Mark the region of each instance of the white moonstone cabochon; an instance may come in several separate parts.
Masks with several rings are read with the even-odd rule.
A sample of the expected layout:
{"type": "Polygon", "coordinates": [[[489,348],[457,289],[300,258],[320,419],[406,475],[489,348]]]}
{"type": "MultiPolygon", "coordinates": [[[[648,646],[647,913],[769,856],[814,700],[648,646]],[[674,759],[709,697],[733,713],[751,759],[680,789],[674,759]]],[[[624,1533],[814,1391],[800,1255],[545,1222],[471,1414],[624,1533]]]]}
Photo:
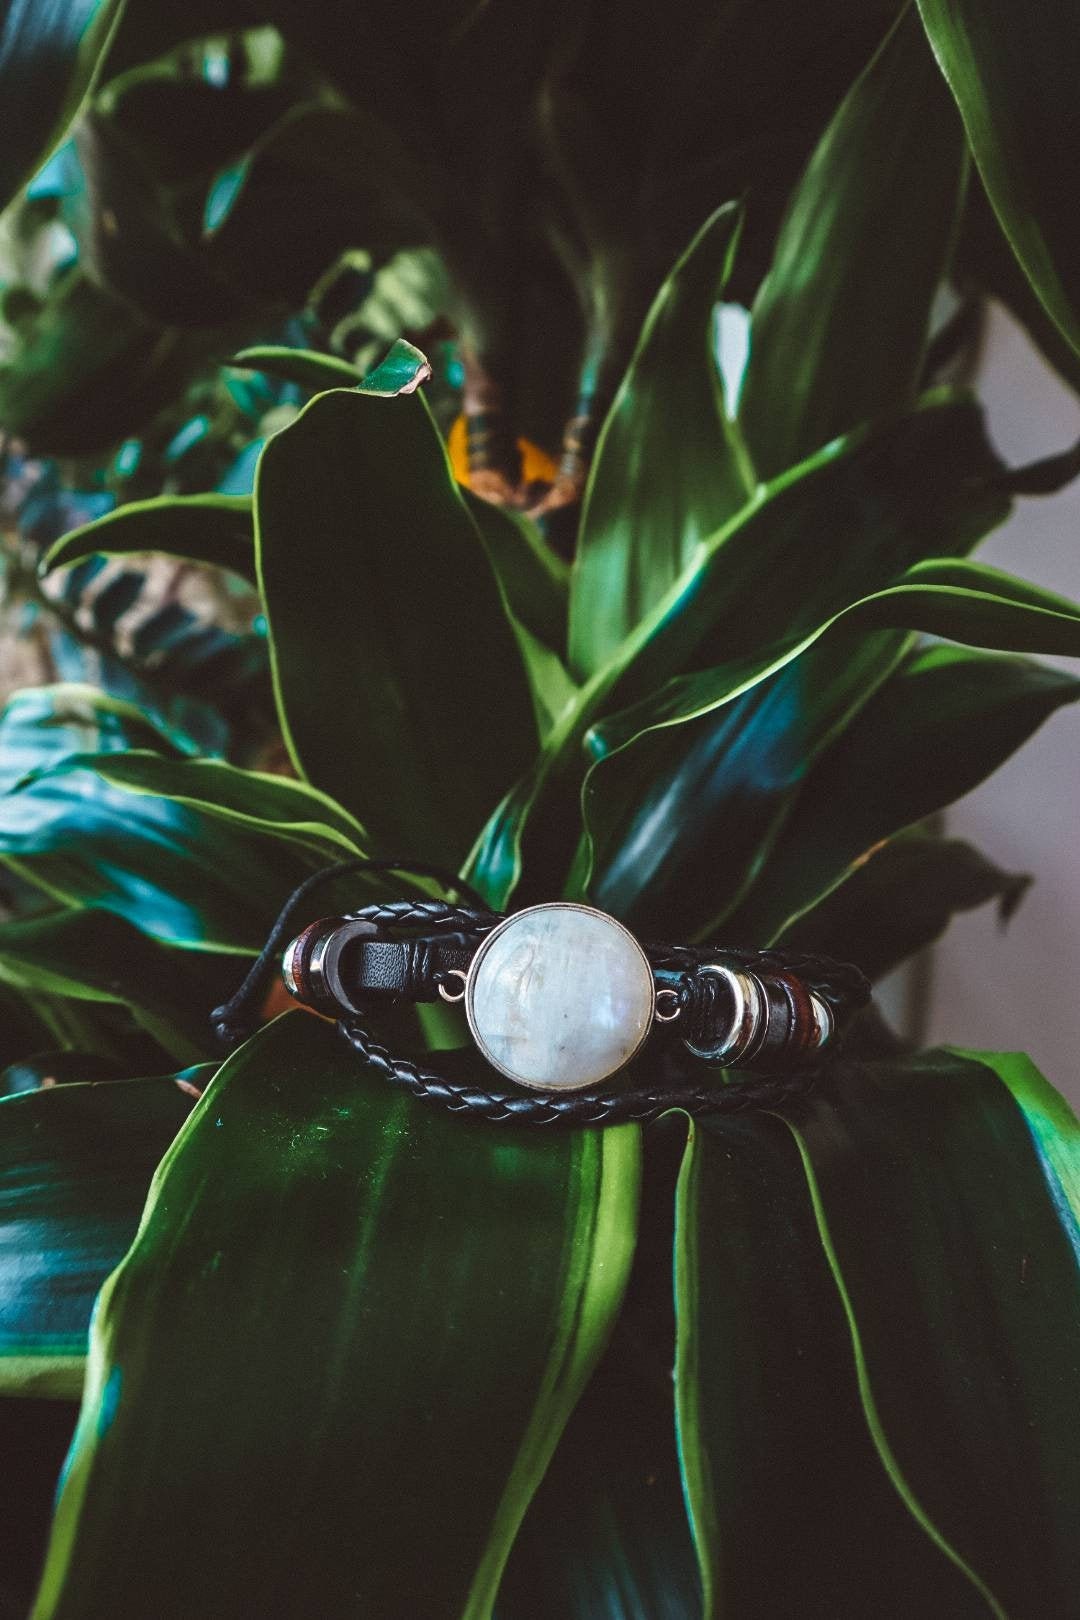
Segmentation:
{"type": "Polygon", "coordinates": [[[470,976],[465,1005],[473,1035],[488,1061],[524,1085],[554,1090],[572,1090],[599,1083],[625,1065],[642,1044],[652,1022],[655,994],[653,975],[645,955],[626,929],[602,913],[569,904],[553,903],[521,911],[499,927],[479,953],[470,976]]]}

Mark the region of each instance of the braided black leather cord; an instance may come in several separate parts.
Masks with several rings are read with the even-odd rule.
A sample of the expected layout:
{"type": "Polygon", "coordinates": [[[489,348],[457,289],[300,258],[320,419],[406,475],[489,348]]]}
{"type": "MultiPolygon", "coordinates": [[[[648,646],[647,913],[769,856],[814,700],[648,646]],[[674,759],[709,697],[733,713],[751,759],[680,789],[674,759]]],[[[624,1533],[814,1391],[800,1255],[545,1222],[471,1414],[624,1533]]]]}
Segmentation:
{"type": "Polygon", "coordinates": [[[739,1112],[754,1107],[767,1108],[808,1090],[814,1081],[816,1071],[805,1069],[782,1076],[761,1076],[726,1082],[714,1078],[681,1083],[673,1078],[664,1083],[602,1091],[579,1091],[560,1095],[489,1090],[469,1082],[459,1082],[427,1070],[413,1060],[394,1056],[355,1021],[339,1020],[337,1031],[366,1064],[383,1078],[423,1102],[440,1106],[458,1115],[497,1124],[515,1124],[550,1127],[603,1127],[628,1122],[647,1123],[676,1108],[693,1115],[739,1112]]]}
{"type": "Polygon", "coordinates": [[[347,914],[349,918],[369,921],[380,927],[395,928],[406,926],[422,926],[459,929],[463,934],[480,936],[490,931],[502,920],[501,916],[488,910],[451,904],[442,900],[410,898],[386,902],[373,902],[347,914]]]}
{"type": "Polygon", "coordinates": [[[778,970],[794,973],[806,981],[810,989],[827,1000],[837,1013],[855,1011],[869,1002],[872,988],[868,979],[856,966],[810,953],[774,948],[758,950],[717,945],[684,947],[665,944],[645,944],[644,948],[653,967],[686,974],[708,962],[719,961],[756,971],[778,970]]]}

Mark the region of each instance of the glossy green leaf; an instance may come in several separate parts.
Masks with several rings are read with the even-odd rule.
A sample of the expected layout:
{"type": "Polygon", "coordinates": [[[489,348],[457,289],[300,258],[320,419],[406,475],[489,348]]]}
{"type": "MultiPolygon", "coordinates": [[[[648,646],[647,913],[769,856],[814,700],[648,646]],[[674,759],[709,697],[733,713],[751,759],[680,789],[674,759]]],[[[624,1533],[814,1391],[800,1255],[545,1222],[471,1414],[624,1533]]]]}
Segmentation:
{"type": "Polygon", "coordinates": [[[702,1595],[676,1452],[672,1371],[675,1347],[672,1277],[674,1189],[686,1139],[685,1119],[671,1114],[643,1135],[643,1179],[638,1244],[625,1298],[609,1345],[569,1421],[515,1542],[498,1595],[495,1620],[529,1620],[556,1615],[561,1620],[700,1620],[702,1595]]]}
{"type": "Polygon", "coordinates": [[[1073,1112],[1066,1100],[1045,1078],[1027,1055],[1021,1052],[999,1053],[959,1052],[960,1056],[979,1062],[994,1073],[1008,1088],[1023,1113],[1041,1161],[1045,1180],[1064,1224],[1072,1231],[1074,1247],[1078,1244],[1075,1222],[1080,1221],[1080,1132],[1073,1112]]]}
{"type": "Polygon", "coordinates": [[[121,754],[75,759],[74,768],[90,767],[107,782],[135,793],[158,797],[238,828],[307,845],[329,861],[342,860],[362,853],[365,836],[363,828],[328,796],[304,783],[262,772],[242,770],[220,760],[175,760],[144,750],[133,749],[121,754]]]}
{"type": "Polygon", "coordinates": [[[413,393],[432,376],[432,368],[426,357],[417,347],[400,337],[393,344],[384,359],[357,383],[357,391],[363,394],[386,398],[392,398],[413,393]]]}
{"type": "Polygon", "coordinates": [[[163,942],[235,951],[257,948],[289,888],[329,856],[299,842],[285,848],[271,833],[214,818],[167,799],[133,794],[109,783],[81,753],[99,763],[102,750],[111,757],[133,745],[167,747],[169,742],[130,706],[86,688],[54,687],[15,694],[0,719],[0,787],[0,859],[65,904],[97,906],[119,914],[163,942]]]}
{"type": "Polygon", "coordinates": [[[0,1526],[0,1613],[8,1620],[23,1620],[33,1600],[43,1560],[56,1486],[75,1425],[79,1405],[74,1401],[40,1398],[8,1398],[0,1402],[0,1452],[9,1459],[18,1459],[18,1467],[9,1469],[0,1526]]]}
{"type": "Polygon", "coordinates": [[[960,1620],[984,1620],[987,1609],[911,1519],[879,1461],[860,1401],[849,1334],[820,1240],[796,1145],[781,1120],[759,1111],[744,1118],[694,1122],[676,1203],[675,1291],[679,1327],[675,1389],[684,1480],[706,1596],[705,1620],[728,1614],[758,1620],[789,1614],[910,1616],[948,1613],[960,1620]]]}
{"type": "Polygon", "coordinates": [[[26,5],[10,0],[0,16],[0,90],[5,108],[6,135],[0,177],[0,208],[6,205],[59,143],[93,84],[123,8],[123,0],[49,0],[26,5]]]}
{"type": "Polygon", "coordinates": [[[77,1397],[82,1387],[91,1308],[104,1280],[121,1259],[134,1236],[153,1171],[189,1113],[196,1093],[209,1077],[201,1072],[174,1078],[63,1085],[0,1099],[0,1393],[77,1397]]]}
{"type": "MultiPolygon", "coordinates": [[[[837,442],[756,493],[753,501],[703,547],[701,556],[623,645],[617,658],[595,676],[555,729],[531,774],[517,783],[491,819],[472,855],[472,868],[504,900],[524,875],[520,896],[545,899],[564,885],[576,842],[576,810],[587,765],[586,738],[599,719],[652,696],[683,669],[719,669],[727,700],[741,684],[750,685],[814,639],[827,619],[895,580],[921,558],[969,548],[1009,512],[1009,500],[993,484],[1002,469],[985,438],[979,414],[968,401],[933,394],[914,412],[837,442]],[[807,536],[827,536],[821,548],[808,543],[807,536]]],[[[950,621],[984,622],[988,605],[941,588],[937,593],[950,621]]],[[[908,625],[910,609],[887,598],[876,623],[908,625]]],[[[1073,633],[1052,615],[1045,621],[1048,636],[1073,633]]],[[[927,615],[936,593],[927,587],[921,599],[927,615]]],[[[1005,609],[1018,634],[1018,613],[1005,609]]]]}
{"type": "Polygon", "coordinates": [[[209,1015],[230,987],[237,972],[217,959],[192,952],[181,953],[141,934],[122,918],[107,911],[79,909],[0,925],[0,982],[24,991],[79,1000],[111,1002],[129,1009],[134,1019],[156,1039],[166,1054],[180,1064],[196,1062],[216,1055],[209,1015]]]}
{"type": "Polygon", "coordinates": [[[913,8],[908,8],[838,109],[793,196],[779,236],[773,263],[752,310],[750,355],[739,405],[739,421],[760,476],[771,477],[858,424],[901,408],[915,399],[926,346],[932,302],[949,255],[965,167],[963,131],[913,8]]]}
{"type": "Polygon", "coordinates": [[[940,838],[917,831],[906,831],[875,847],[851,867],[845,879],[783,931],[783,940],[788,947],[855,961],[870,978],[878,979],[939,938],[955,915],[995,901],[1000,921],[1004,926],[1022,900],[1033,879],[1028,874],[1005,871],[963,840],[940,838]]]}
{"type": "MultiPolygon", "coordinates": [[[[579,854],[578,873],[597,902],[654,929],[675,916],[685,930],[706,931],[731,911],[768,856],[762,886],[780,896],[801,884],[835,837],[834,800],[827,800],[821,843],[788,863],[774,888],[770,850],[795,794],[818,754],[870,698],[902,652],[904,637],[879,633],[883,627],[934,632],[988,643],[1066,652],[1080,647],[1080,608],[995,572],[995,595],[921,581],[937,578],[933,567],[911,569],[906,582],[855,603],[777,661],[730,666],[673,681],[654,698],[594,728],[588,739],[596,760],[585,779],[583,805],[588,844],[579,854]],[[723,847],[726,857],[701,882],[701,851],[723,847]]],[[[891,731],[911,780],[926,789],[935,777],[917,764],[919,751],[906,752],[906,712],[891,731]]],[[[772,937],[777,923],[751,908],[730,920],[737,937],[772,937]]],[[[955,561],[941,570],[942,577],[987,579],[977,566],[955,561]]],[[[854,771],[835,802],[862,801],[862,777],[854,771]]],[[[965,789],[957,786],[923,811],[939,807],[965,789]]],[[[997,738],[992,738],[988,758],[998,761],[997,738]]]]}
{"type": "Polygon", "coordinates": [[[513,1536],[564,1423],[606,1341],[625,1286],[633,1246],[638,1174],[636,1131],[573,1132],[536,1141],[427,1111],[367,1073],[331,1031],[306,1018],[283,1017],[228,1060],[158,1172],[136,1245],[106,1286],[96,1314],[86,1395],[35,1612],[37,1616],[249,1614],[255,1609],[296,1616],[363,1608],[388,1619],[487,1616],[513,1536]],[[176,1524],[204,1548],[197,1560],[180,1554],[176,1524]]]}
{"type": "Polygon", "coordinates": [[[568,569],[527,517],[482,500],[463,488],[461,494],[482,538],[510,614],[531,691],[541,738],[546,737],[574,700],[578,689],[566,668],[563,655],[566,639],[568,600],[568,569]]]}
{"type": "Polygon", "coordinates": [[[973,173],[954,257],[952,278],[963,295],[990,296],[1000,301],[1025,330],[1048,363],[1074,391],[1080,389],[1080,354],[1048,312],[1013,252],[976,173],[973,173]]]}
{"type": "Polygon", "coordinates": [[[475,525],[456,490],[438,434],[421,398],[372,399],[338,390],[313,399],[294,423],[269,441],[260,461],[256,493],[258,570],[269,626],[279,712],[287,742],[301,773],[356,814],[391,853],[452,862],[460,860],[493,804],[529,758],[536,740],[529,690],[513,630],[475,525]]]}
{"type": "Polygon", "coordinates": [[[0,858],[59,902],[113,911],[164,943],[235,953],[258,949],[287,892],[312,871],[346,854],[341,844],[318,829],[287,840],[270,829],[226,823],[230,819],[165,798],[118,789],[91,765],[70,763],[43,774],[0,800],[0,858]]]}
{"type": "Polygon", "coordinates": [[[314,391],[322,391],[351,386],[361,393],[390,398],[412,393],[432,376],[432,369],[425,355],[414,345],[403,339],[397,339],[379,364],[366,375],[349,362],[331,354],[272,345],[255,346],[241,351],[228,362],[233,366],[261,371],[314,391]]]}
{"type": "Polygon", "coordinates": [[[1074,348],[1080,348],[1080,277],[1077,269],[1080,241],[1072,199],[1079,173],[1074,124],[1074,87],[1080,68],[1080,40],[1069,0],[1051,0],[1018,9],[1006,0],[918,0],[922,18],[941,67],[958,104],[984,185],[1011,246],[1047,311],[1074,348]]]}
{"type": "Polygon", "coordinates": [[[131,502],[97,520],[67,533],[47,551],[42,566],[43,574],[93,555],[127,555],[159,551],[224,568],[254,581],[254,550],[251,499],[245,496],[212,495],[166,496],[131,502]]]}
{"type": "Polygon", "coordinates": [[[883,685],[810,773],[791,816],[771,853],[760,882],[751,890],[733,926],[752,929],[749,938],[785,938],[793,922],[856,869],[876,844],[953,802],[991,774],[1059,708],[1080,698],[1080,680],[1067,672],[1024,659],[996,656],[954,647],[935,646],[915,651],[894,677],[883,685]]]}
{"type": "Polygon", "coordinates": [[[462,489],[464,501],[483,538],[487,552],[513,615],[533,636],[562,657],[566,647],[570,569],[546,541],[533,521],[523,514],[490,503],[462,489]]]}
{"type": "MultiPolygon", "coordinates": [[[[686,1481],[712,1614],[846,1613],[984,1615],[1067,1614],[1079,1571],[1071,1519],[1080,1468],[1071,1437],[1080,1390],[1080,1290],[1075,1253],[1021,1110],[988,1067],[959,1055],[940,1053],[888,1063],[846,1066],[785,1109],[787,1128],[770,1116],[697,1128],[680,1187],[678,1400],[686,1481]],[[785,1527],[785,1558],[756,1531],[763,1515],[785,1527]],[[843,1558],[836,1557],[836,1524],[844,1525],[843,1558]]],[[[1056,1125],[1076,1141],[1077,1127],[1060,1100],[1056,1125]]]]}
{"type": "Polygon", "coordinates": [[[729,275],[739,236],[740,209],[730,203],[716,212],[700,230],[660,290],[646,320],[633,357],[599,437],[582,508],[570,610],[570,659],[575,672],[587,677],[608,660],[629,633],[691,563],[701,543],[747,501],[754,484],[750,465],[726,412],[713,331],[714,309],[729,275]]]}
{"type": "Polygon", "coordinates": [[[357,386],[362,374],[349,362],[330,354],[277,345],[259,345],[241,350],[227,362],[233,367],[259,371],[317,392],[335,388],[357,386]]]}
{"type": "MultiPolygon", "coordinates": [[[[848,632],[819,638],[768,676],[758,667],[728,670],[730,697],[716,706],[643,727],[639,723],[651,713],[653,720],[674,687],[590,734],[599,757],[584,780],[583,813],[586,835],[577,866],[592,898],[647,933],[677,929],[693,935],[710,932],[726,914],[755,873],[777,825],[816,755],[869,697],[900,657],[905,637],[896,634],[863,636],[848,632]],[[703,853],[722,849],[724,857],[702,869],[703,853]]],[[[676,689],[695,690],[699,683],[690,677],[676,689]]]]}
{"type": "Polygon", "coordinates": [[[176,728],[164,729],[135,705],[91,686],[75,683],[21,689],[10,696],[0,715],[0,791],[6,792],[32,773],[81,752],[118,752],[135,746],[186,754],[196,751],[194,743],[176,728]]]}

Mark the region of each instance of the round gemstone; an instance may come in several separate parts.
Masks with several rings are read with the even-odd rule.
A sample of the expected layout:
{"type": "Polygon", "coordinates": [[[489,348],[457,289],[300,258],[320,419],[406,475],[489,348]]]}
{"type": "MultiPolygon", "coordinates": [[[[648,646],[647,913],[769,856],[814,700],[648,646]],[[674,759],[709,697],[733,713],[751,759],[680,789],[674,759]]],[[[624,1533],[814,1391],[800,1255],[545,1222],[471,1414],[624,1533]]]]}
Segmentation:
{"type": "Polygon", "coordinates": [[[620,924],[600,911],[569,903],[550,903],[520,911],[497,927],[479,949],[470,969],[465,1006],[473,1036],[488,1062],[520,1084],[540,1089],[573,1090],[600,1083],[628,1063],[646,1039],[653,1017],[655,990],[651,966],[633,936],[620,924]]]}

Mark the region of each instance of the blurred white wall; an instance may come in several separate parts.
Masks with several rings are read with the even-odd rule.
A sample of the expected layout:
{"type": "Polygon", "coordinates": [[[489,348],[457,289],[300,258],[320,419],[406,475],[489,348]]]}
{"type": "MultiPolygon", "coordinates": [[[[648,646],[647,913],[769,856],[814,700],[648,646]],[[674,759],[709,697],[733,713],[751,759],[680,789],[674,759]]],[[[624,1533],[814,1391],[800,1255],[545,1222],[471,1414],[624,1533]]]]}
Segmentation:
{"type": "MultiPolygon", "coordinates": [[[[1036,880],[1005,933],[1000,932],[991,907],[961,917],[937,947],[931,965],[925,1032],[928,1041],[1028,1051],[1050,1080],[1080,1108],[1080,703],[1061,710],[996,775],[948,812],[948,832],[969,839],[1004,868],[1034,873],[1036,880]]],[[[1043,363],[1020,330],[1002,311],[993,311],[977,388],[987,405],[992,438],[1009,464],[1031,461],[1065,448],[1080,437],[1080,403],[1043,363]]],[[[1080,599],[1080,480],[1054,498],[1022,500],[1010,521],[980,546],[979,559],[1033,579],[1043,586],[1080,599]]],[[[1079,673],[1080,660],[1055,660],[1079,673]]]]}

